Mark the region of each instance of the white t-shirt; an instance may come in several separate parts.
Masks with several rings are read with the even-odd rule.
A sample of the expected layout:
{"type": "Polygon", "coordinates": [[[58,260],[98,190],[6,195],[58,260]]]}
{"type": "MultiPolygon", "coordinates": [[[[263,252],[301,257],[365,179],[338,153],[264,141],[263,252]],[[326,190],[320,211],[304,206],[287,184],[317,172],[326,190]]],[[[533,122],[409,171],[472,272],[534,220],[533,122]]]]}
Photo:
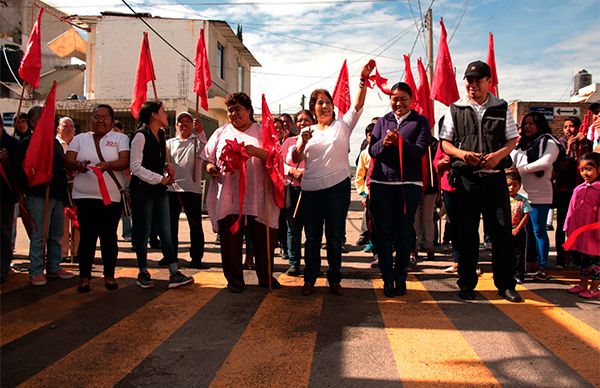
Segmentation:
{"type": "MultiPolygon", "coordinates": [[[[362,113],[362,109],[357,112],[353,106],[344,116],[342,120],[336,119],[327,127],[321,130],[315,125],[303,128],[302,132],[313,129],[312,136],[307,143],[304,150],[305,169],[301,184],[302,190],[309,191],[321,190],[334,186],[350,176],[350,169],[348,159],[350,136],[362,113]]],[[[302,139],[299,135],[295,149],[301,145],[302,139]]],[[[293,164],[290,151],[287,160],[287,164],[293,164]]]]}
{"type": "Polygon", "coordinates": [[[201,193],[202,167],[202,162],[200,156],[207,142],[205,134],[203,130],[199,135],[197,140],[196,136],[192,134],[190,137],[184,140],[177,136],[166,141],[169,156],[168,160],[171,162],[175,172],[175,183],[169,186],[167,190],[171,192],[186,192],[201,193]],[[196,154],[198,159],[196,162],[196,172],[195,181],[193,176],[194,156],[194,141],[197,141],[197,145],[196,154]]]}
{"type": "MultiPolygon", "coordinates": [[[[102,199],[99,188],[98,181],[95,174],[89,170],[83,174],[78,172],[75,176],[72,195],[73,199],[102,199]]],[[[119,151],[130,151],[129,140],[126,135],[114,131],[110,131],[100,139],[100,147],[103,157],[106,162],[116,161],[119,157],[119,151]]],[[[93,166],[100,162],[94,142],[93,132],[82,133],[74,137],[68,147],[68,151],[72,151],[77,152],[77,161],[91,161],[90,165],[93,166]]],[[[112,177],[106,171],[103,174],[112,202],[121,202],[121,195],[112,177]]],[[[126,181],[123,171],[113,171],[122,187],[125,187],[126,181]]]]}

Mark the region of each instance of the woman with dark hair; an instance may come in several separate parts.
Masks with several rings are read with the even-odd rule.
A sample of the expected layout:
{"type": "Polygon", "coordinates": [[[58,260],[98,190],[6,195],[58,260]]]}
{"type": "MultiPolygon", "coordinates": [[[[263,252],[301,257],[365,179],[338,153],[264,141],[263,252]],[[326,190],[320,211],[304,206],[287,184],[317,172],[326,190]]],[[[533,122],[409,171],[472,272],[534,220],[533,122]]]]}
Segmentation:
{"type": "Polygon", "coordinates": [[[409,255],[415,239],[413,226],[416,210],[423,192],[422,159],[431,141],[431,134],[428,120],[410,108],[413,96],[411,88],[406,83],[398,82],[391,88],[390,103],[392,111],[378,120],[373,131],[369,145],[369,153],[375,160],[371,175],[370,191],[374,238],[379,260],[379,265],[384,283],[384,293],[386,297],[403,296],[406,292],[406,269],[409,262],[409,255]]]}
{"type": "MultiPolygon", "coordinates": [[[[579,158],[586,153],[591,151],[592,144],[579,129],[581,125],[581,120],[577,117],[571,116],[566,118],[563,124],[563,136],[559,139],[563,147],[566,151],[566,156],[560,163],[559,170],[554,180],[554,205],[557,210],[557,225],[555,237],[555,242],[557,257],[557,265],[565,267],[566,263],[565,251],[562,245],[565,241],[565,233],[563,228],[572,194],[576,186],[583,182],[578,171],[579,158]]],[[[570,257],[576,256],[576,252],[569,252],[570,257]]]]}
{"type": "Polygon", "coordinates": [[[342,119],[335,119],[333,100],[328,90],[318,89],[312,92],[309,102],[309,111],[316,116],[317,124],[303,129],[294,148],[288,158],[288,164],[294,164],[305,160],[305,169],[301,186],[306,237],[304,283],[302,294],[306,296],[314,293],[314,284],[319,273],[321,264],[320,251],[324,224],[326,238],[328,269],[327,274],[330,290],[334,295],[342,295],[341,278],[341,260],[342,246],[345,239],[345,221],[350,201],[350,172],[348,160],[349,141],[351,133],[360,117],[366,94],[366,81],[375,65],[369,63],[362,68],[358,93],[354,105],[342,119]]]}
{"type": "Polygon", "coordinates": [[[132,195],[132,205],[133,237],[138,264],[140,271],[136,283],[140,288],[153,288],[154,284],[148,271],[147,256],[147,245],[152,225],[156,225],[160,239],[163,256],[169,267],[169,288],[174,288],[194,283],[194,278],[185,275],[178,270],[177,256],[171,238],[169,205],[167,191],[167,186],[173,183],[174,169],[168,164],[165,134],[163,128],[168,126],[168,116],[161,101],[146,101],[140,109],[138,118],[139,126],[132,137],[130,167],[132,176],[129,187],[132,195]]]}
{"type": "Polygon", "coordinates": [[[205,162],[205,171],[212,176],[206,202],[213,230],[219,233],[223,271],[228,283],[227,288],[234,293],[241,293],[245,288],[242,259],[242,248],[244,229],[248,230],[254,248],[255,260],[255,268],[258,279],[259,286],[266,288],[281,288],[279,282],[269,274],[269,266],[273,266],[273,253],[279,214],[279,209],[274,202],[273,197],[265,192],[265,180],[269,178],[265,174],[265,162],[269,153],[261,147],[263,136],[261,126],[253,121],[253,111],[251,99],[244,93],[233,93],[226,100],[229,123],[217,129],[210,138],[200,156],[205,162]],[[246,167],[245,188],[241,186],[240,179],[241,170],[231,171],[223,159],[232,160],[228,158],[240,158],[246,167]],[[244,150],[235,149],[233,144],[243,144],[244,150]],[[244,162],[242,153],[245,149],[248,157],[244,162]],[[240,215],[240,194],[243,201],[240,215]],[[267,241],[267,227],[269,227],[269,241],[267,241]]]}
{"type": "Polygon", "coordinates": [[[117,229],[122,207],[119,186],[123,187],[126,181],[123,171],[129,167],[130,144],[127,136],[112,130],[114,122],[114,111],[110,105],[100,104],[93,108],[90,124],[90,131],[75,136],[68,146],[66,157],[66,168],[76,172],[73,183],[72,196],[76,206],[79,225],[80,237],[78,252],[79,257],[80,282],[77,290],[81,293],[90,292],[91,273],[98,237],[100,240],[105,288],[112,291],[118,288],[115,278],[115,270],[118,254],[117,229]],[[105,205],[96,175],[89,169],[90,165],[98,167],[102,173],[111,203],[105,205]]]}
{"type": "Polygon", "coordinates": [[[286,132],[288,137],[297,135],[297,127],[294,127],[294,122],[291,116],[287,113],[284,113],[279,116],[279,118],[282,122],[283,128],[286,132]]]}
{"type": "MultiPolygon", "coordinates": [[[[281,147],[281,152],[285,160],[284,167],[284,181],[289,199],[286,203],[286,207],[285,212],[287,220],[287,243],[289,259],[289,267],[286,274],[290,276],[299,276],[301,272],[300,268],[302,231],[303,227],[302,204],[298,202],[300,197],[301,189],[301,182],[304,171],[304,161],[289,164],[287,156],[298,140],[298,135],[288,137],[283,143],[281,147]]],[[[296,128],[299,130],[314,124],[315,120],[312,114],[309,110],[301,110],[296,115],[296,128]]]]}
{"type": "Polygon", "coordinates": [[[520,139],[512,153],[513,164],[522,179],[522,186],[521,193],[528,199],[531,204],[530,222],[532,226],[538,260],[538,270],[534,276],[534,280],[547,280],[546,270],[548,265],[549,243],[546,227],[547,216],[552,204],[553,197],[552,178],[553,163],[557,160],[560,150],[560,143],[553,135],[545,117],[539,112],[529,112],[522,119],[520,125],[520,139]]]}

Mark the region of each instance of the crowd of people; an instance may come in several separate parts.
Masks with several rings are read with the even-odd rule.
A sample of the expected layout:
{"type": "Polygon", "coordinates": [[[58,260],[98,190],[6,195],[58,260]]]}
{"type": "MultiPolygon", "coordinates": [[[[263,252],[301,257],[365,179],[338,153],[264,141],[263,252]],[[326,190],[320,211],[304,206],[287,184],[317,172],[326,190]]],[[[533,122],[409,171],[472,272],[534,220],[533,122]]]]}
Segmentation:
{"type": "MultiPolygon", "coordinates": [[[[213,231],[219,235],[223,272],[232,293],[245,291],[244,268],[254,268],[261,288],[279,289],[281,285],[273,275],[275,247],[279,244],[283,258],[289,260],[288,276],[304,276],[303,296],[314,294],[316,278],[321,274],[321,248],[326,249],[328,283],[331,294],[342,295],[342,256],[346,239],[345,224],[350,203],[351,175],[348,159],[350,137],[362,113],[372,63],[363,66],[353,106],[339,118],[334,111],[334,99],[326,89],[316,89],[310,96],[308,110],[301,110],[293,117],[285,113],[273,121],[279,140],[277,155],[283,164],[285,204],[281,210],[271,194],[268,166],[274,162],[262,125],[255,121],[251,99],[244,93],[232,93],[225,101],[229,121],[207,138],[199,121],[187,112],[180,112],[175,118],[176,136],[167,140],[168,116],[161,101],[146,101],[139,111],[138,126],[130,138],[124,134],[111,105],[99,104],[92,110],[88,131],[75,135],[73,119],[62,117],[58,120],[51,180],[47,185],[29,186],[22,164],[42,109],[37,105],[15,119],[15,135],[0,130],[2,229],[2,282],[7,278],[13,251],[17,212],[21,215],[29,237],[29,280],[33,286],[44,286],[49,278],[69,279],[76,276],[59,265],[67,254],[76,255],[79,266],[79,293],[90,292],[97,240],[100,244],[105,289],[118,289],[115,271],[118,256],[117,231],[119,220],[123,219],[123,235],[131,239],[139,270],[136,283],[141,288],[154,288],[147,259],[149,243],[157,234],[163,256],[158,265],[169,267],[169,289],[193,284],[195,279],[179,271],[179,215],[185,211],[190,232],[190,268],[204,268],[204,233],[202,227],[202,180],[208,175],[206,206],[213,231]],[[243,260],[245,240],[247,259],[243,260]],[[303,230],[306,238],[302,252],[303,230]]],[[[439,121],[439,140],[433,137],[430,121],[411,108],[414,90],[402,81],[391,86],[389,97],[390,112],[368,124],[357,164],[355,184],[364,209],[359,245],[373,254],[372,266],[380,269],[385,297],[400,297],[407,293],[407,273],[417,267],[417,253],[421,247],[431,261],[436,231],[434,216],[436,204],[446,211],[445,241],[451,242],[452,265],[444,271],[458,274],[459,298],[474,300],[479,270],[480,222],[482,217],[486,240],[491,242],[492,275],[499,295],[512,302],[523,301],[515,288],[532,271],[535,282],[548,280],[550,243],[546,225],[550,209],[557,208],[556,267],[580,266],[582,280],[567,291],[585,298],[600,298],[600,228],[593,228],[600,220],[600,149],[580,131],[581,119],[569,116],[564,122],[564,136],[555,138],[544,115],[532,111],[523,116],[518,127],[506,102],[487,91],[492,78],[488,64],[475,60],[464,72],[465,96],[451,105],[439,121]]],[[[592,126],[600,127],[600,103],[592,103],[589,108],[592,113],[592,126]]]]}

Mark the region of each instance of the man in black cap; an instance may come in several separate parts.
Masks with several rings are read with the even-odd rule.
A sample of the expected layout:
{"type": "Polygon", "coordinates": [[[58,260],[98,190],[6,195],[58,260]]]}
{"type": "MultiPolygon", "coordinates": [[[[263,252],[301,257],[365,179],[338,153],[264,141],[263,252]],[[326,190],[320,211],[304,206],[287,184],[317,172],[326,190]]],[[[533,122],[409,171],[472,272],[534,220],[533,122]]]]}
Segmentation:
{"type": "Polygon", "coordinates": [[[458,216],[457,248],[461,258],[458,269],[460,290],[459,295],[462,299],[469,300],[475,299],[474,290],[478,280],[476,270],[479,254],[479,222],[481,213],[492,242],[492,266],[495,284],[499,295],[512,302],[521,302],[522,298],[515,290],[516,282],[514,278],[515,258],[511,243],[511,218],[510,203],[504,170],[512,165],[509,154],[516,144],[518,133],[515,123],[506,101],[499,99],[487,91],[491,81],[491,72],[489,66],[480,60],[468,64],[464,77],[464,81],[467,95],[454,103],[448,108],[440,134],[443,151],[452,158],[451,184],[455,187],[458,203],[465,204],[458,216]]]}

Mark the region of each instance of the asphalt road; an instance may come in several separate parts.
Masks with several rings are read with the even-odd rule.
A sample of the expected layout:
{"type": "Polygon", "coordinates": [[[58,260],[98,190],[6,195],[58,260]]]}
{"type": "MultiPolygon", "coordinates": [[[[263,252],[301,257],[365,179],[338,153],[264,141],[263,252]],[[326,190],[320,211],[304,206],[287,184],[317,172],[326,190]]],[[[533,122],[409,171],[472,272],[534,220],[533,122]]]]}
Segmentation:
{"type": "MultiPolygon", "coordinates": [[[[24,386],[213,386],[217,387],[308,386],[320,387],[409,386],[516,386],[567,387],[600,386],[600,303],[570,295],[565,291],[578,275],[576,270],[554,270],[548,282],[536,283],[531,280],[518,288],[526,302],[512,305],[497,296],[484,250],[476,301],[466,302],[457,297],[456,276],[442,271],[449,263],[448,253],[436,252],[436,260],[419,262],[419,270],[410,274],[406,297],[385,299],[377,270],[368,268],[372,256],[349,244],[350,253],[344,255],[344,297],[330,295],[324,277],[317,281],[317,292],[308,298],[300,295],[302,279],[283,275],[288,265],[277,255],[274,271],[284,288],[270,292],[258,287],[253,271],[244,271],[249,286],[243,294],[228,293],[220,267],[219,247],[206,219],[203,223],[207,241],[205,261],[211,265],[211,269],[183,271],[195,277],[196,285],[167,291],[168,270],[156,267],[161,254],[153,250],[149,256],[156,288],[144,291],[135,286],[136,269],[134,255],[129,244],[121,241],[117,276],[121,288],[111,292],[103,289],[100,260],[96,261],[91,293],[80,296],[75,290],[78,280],[53,280],[43,287],[28,286],[26,273],[14,273],[1,288],[0,379],[1,387],[24,386]]],[[[348,244],[357,240],[361,214],[355,193],[347,224],[348,244]]],[[[19,221],[16,262],[26,264],[28,241],[19,221]]],[[[181,262],[184,266],[190,241],[186,220],[181,218],[181,262]]]]}

